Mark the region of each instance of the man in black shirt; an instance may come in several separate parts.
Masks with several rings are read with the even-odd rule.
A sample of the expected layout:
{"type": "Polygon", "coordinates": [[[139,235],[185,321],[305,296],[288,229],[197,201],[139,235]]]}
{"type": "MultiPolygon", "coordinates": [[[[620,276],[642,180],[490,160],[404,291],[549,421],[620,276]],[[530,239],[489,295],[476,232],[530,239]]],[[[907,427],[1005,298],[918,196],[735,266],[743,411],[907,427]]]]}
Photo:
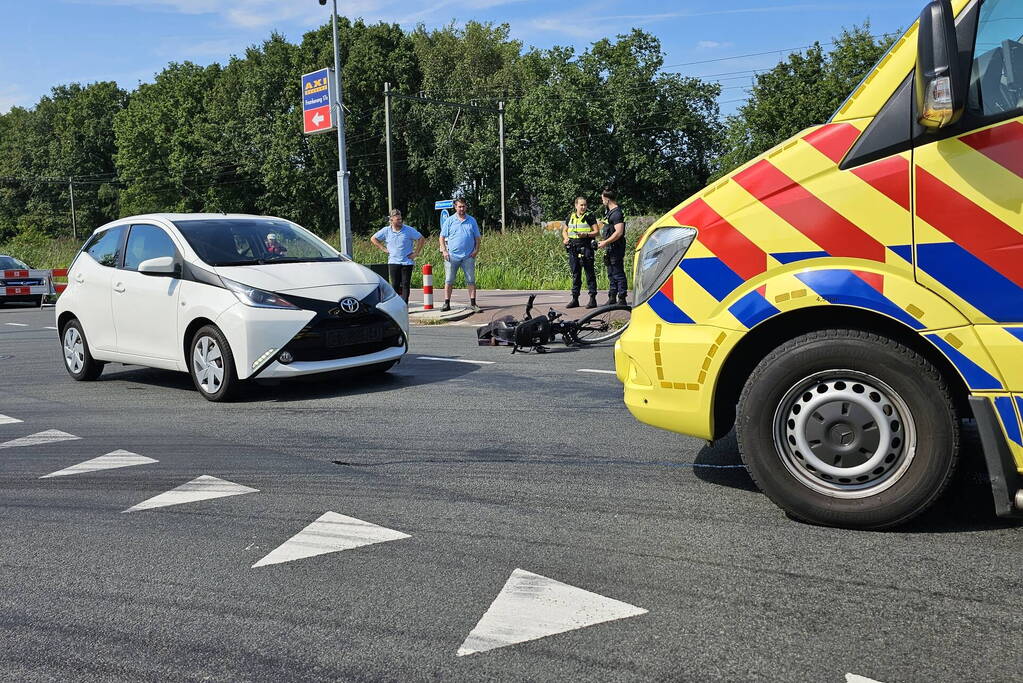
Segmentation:
{"type": "Polygon", "coordinates": [[[606,266],[610,283],[607,305],[627,304],[627,293],[628,285],[624,262],[626,251],[625,220],[624,214],[617,202],[615,192],[609,188],[605,188],[601,195],[602,202],[606,209],[602,239],[597,245],[597,249],[605,249],[604,262],[606,266]]]}

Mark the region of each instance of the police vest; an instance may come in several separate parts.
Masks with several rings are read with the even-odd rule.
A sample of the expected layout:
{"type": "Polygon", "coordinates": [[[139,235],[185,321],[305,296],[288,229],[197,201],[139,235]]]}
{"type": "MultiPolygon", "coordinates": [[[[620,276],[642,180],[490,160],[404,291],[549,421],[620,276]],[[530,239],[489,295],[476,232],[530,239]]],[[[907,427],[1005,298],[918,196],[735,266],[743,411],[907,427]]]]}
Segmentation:
{"type": "Polygon", "coordinates": [[[586,219],[590,214],[579,215],[573,211],[569,217],[567,222],[568,228],[568,235],[570,239],[590,238],[588,233],[592,232],[592,227],[587,223],[586,219]]]}

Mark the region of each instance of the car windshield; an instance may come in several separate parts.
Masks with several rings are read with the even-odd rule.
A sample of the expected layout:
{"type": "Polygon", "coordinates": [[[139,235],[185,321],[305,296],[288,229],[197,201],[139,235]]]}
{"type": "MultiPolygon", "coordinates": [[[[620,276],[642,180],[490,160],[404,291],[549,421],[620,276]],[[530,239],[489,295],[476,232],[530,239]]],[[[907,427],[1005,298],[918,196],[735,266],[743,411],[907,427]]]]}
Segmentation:
{"type": "Polygon", "coordinates": [[[327,261],[340,261],[345,259],[312,233],[283,220],[263,218],[211,219],[178,220],[173,222],[197,255],[206,263],[212,266],[265,265],[263,264],[327,261]]]}
{"type": "Polygon", "coordinates": [[[0,256],[0,270],[19,269],[28,269],[27,265],[19,260],[9,256],[0,256]]]}

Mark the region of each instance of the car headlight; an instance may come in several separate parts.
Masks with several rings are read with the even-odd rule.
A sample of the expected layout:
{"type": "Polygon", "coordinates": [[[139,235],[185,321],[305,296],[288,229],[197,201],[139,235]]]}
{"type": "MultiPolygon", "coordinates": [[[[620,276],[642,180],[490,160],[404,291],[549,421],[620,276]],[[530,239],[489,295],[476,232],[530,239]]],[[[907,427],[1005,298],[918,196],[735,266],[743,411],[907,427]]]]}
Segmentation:
{"type": "Polygon", "coordinates": [[[241,303],[253,307],[279,309],[298,310],[297,306],[273,293],[248,286],[225,278],[221,278],[226,287],[232,291],[241,303]]]}
{"type": "Polygon", "coordinates": [[[646,302],[661,288],[672,272],[679,264],[697,235],[697,230],[690,227],[669,227],[655,230],[644,243],[639,254],[635,277],[635,306],[646,302]]]}
{"type": "Polygon", "coordinates": [[[381,281],[377,288],[376,292],[375,292],[378,303],[383,303],[397,296],[397,292],[393,288],[386,280],[381,279],[381,281]]]}

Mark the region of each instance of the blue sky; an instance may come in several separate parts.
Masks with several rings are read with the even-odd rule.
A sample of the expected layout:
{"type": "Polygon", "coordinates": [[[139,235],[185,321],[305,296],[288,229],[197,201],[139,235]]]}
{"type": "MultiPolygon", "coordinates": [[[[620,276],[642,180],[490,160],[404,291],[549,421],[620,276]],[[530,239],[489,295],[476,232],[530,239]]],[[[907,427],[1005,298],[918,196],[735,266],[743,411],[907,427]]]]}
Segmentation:
{"type": "MultiPolygon", "coordinates": [[[[641,27],[659,36],[666,51],[666,69],[723,81],[723,109],[730,112],[743,97],[751,70],[776,64],[781,53],[729,59],[734,56],[808,45],[815,40],[828,41],[842,29],[870,18],[875,34],[908,26],[922,7],[925,0],[825,2],[730,0],[596,0],[586,3],[523,0],[341,0],[339,12],[371,21],[397,22],[409,28],[420,22],[429,27],[472,20],[510,23],[514,37],[537,47],[569,44],[581,48],[602,37],[641,27]]],[[[329,13],[314,0],[0,0],[0,113],[15,105],[30,106],[55,84],[112,80],[129,89],[152,78],[168,61],[222,62],[277,30],[295,42],[306,31],[329,19],[329,13]]]]}

